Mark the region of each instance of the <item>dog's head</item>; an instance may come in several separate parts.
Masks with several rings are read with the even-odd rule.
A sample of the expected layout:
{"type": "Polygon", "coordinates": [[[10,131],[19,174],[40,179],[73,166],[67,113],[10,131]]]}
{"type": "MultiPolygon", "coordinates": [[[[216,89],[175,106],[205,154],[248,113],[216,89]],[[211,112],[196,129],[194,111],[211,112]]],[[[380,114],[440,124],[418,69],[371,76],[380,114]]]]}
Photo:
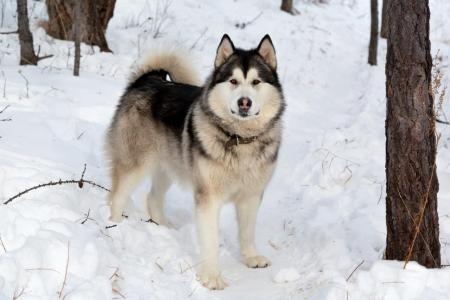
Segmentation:
{"type": "Polygon", "coordinates": [[[284,104],[281,87],[276,70],[277,68],[277,61],[274,47],[268,34],[264,37],[256,48],[249,50],[244,50],[235,48],[229,36],[225,34],[222,39],[218,47],[214,65],[215,68],[210,80],[207,100],[209,108],[214,114],[227,123],[239,124],[250,123],[261,126],[280,115],[284,108],[284,104]]]}

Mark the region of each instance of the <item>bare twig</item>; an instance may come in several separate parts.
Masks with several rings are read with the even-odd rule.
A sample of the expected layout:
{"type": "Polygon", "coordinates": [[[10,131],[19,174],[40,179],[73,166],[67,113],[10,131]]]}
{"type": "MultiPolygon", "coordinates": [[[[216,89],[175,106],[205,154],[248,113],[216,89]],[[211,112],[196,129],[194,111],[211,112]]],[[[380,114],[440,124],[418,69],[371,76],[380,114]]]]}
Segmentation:
{"type": "MultiPolygon", "coordinates": [[[[407,206],[400,192],[401,191],[397,189],[398,194],[402,203],[404,206],[406,210],[408,215],[410,218],[413,225],[416,225],[416,221],[412,215],[411,212],[407,206]]],[[[431,256],[434,263],[436,264],[436,262],[434,258],[430,247],[428,243],[423,236],[421,232],[419,232],[420,236],[426,247],[428,251],[431,256]]]]}
{"type": "Polygon", "coordinates": [[[120,278],[120,275],[118,273],[119,269],[120,268],[116,267],[114,272],[109,278],[109,280],[111,280],[115,277],[120,278]]]}
{"type": "Polygon", "coordinates": [[[154,262],[157,267],[162,271],[164,271],[163,267],[156,261],[154,262]]]}
{"type": "Polygon", "coordinates": [[[150,218],[147,220],[142,219],[140,220],[148,223],[152,223],[155,224],[159,226],[160,224],[154,221],[154,220],[150,218]]]}
{"type": "Polygon", "coordinates": [[[436,119],[436,122],[439,123],[443,124],[450,125],[450,122],[445,121],[438,119],[436,119]]]}
{"type": "Polygon", "coordinates": [[[126,299],[126,298],[118,289],[114,288],[112,288],[113,293],[115,293],[119,295],[122,299],[126,299]]]}
{"type": "Polygon", "coordinates": [[[6,34],[4,35],[11,34],[18,34],[18,30],[14,30],[16,31],[2,32],[0,32],[0,34],[6,34]]]}
{"type": "Polygon", "coordinates": [[[6,84],[7,80],[5,76],[4,80],[3,89],[3,98],[6,98],[6,84]]]}
{"type": "Polygon", "coordinates": [[[160,7],[160,1],[156,1],[156,8],[154,12],[154,16],[152,20],[150,31],[152,34],[153,39],[155,39],[159,37],[166,24],[166,21],[168,21],[169,14],[168,12],[170,7],[172,3],[172,0],[163,0],[162,7],[160,7]]]}
{"type": "MultiPolygon", "coordinates": [[[[412,255],[412,253],[417,237],[420,232],[420,228],[422,224],[425,211],[426,208],[429,200],[429,194],[434,176],[435,176],[436,164],[436,157],[435,155],[434,160],[434,161],[432,165],[432,170],[430,178],[428,182],[427,189],[422,202],[419,213],[418,220],[416,224],[416,225],[413,238],[409,246],[407,254],[405,258],[404,268],[405,270],[406,266],[410,260],[412,255]]],[[[434,261],[434,258],[431,254],[431,256],[434,261]]]]}
{"type": "Polygon", "coordinates": [[[70,258],[70,243],[68,240],[67,247],[67,257],[65,269],[64,279],[60,290],[58,294],[59,295],[59,299],[60,299],[64,298],[62,296],[64,288],[66,284],[67,277],[68,271],[69,262],[70,258]]]}
{"type": "Polygon", "coordinates": [[[382,198],[383,190],[384,186],[383,183],[380,183],[380,193],[379,198],[377,204],[377,206],[380,202],[382,198]]]}
{"type": "Polygon", "coordinates": [[[24,293],[25,289],[25,287],[22,287],[20,291],[19,291],[16,289],[15,291],[12,299],[15,300],[19,299],[24,293]]]}
{"type": "Polygon", "coordinates": [[[37,58],[38,61],[49,58],[53,57],[54,55],[51,54],[49,55],[42,56],[37,58]]]}
{"type": "MultiPolygon", "coordinates": [[[[1,111],[0,109],[0,114],[1,114],[9,107],[11,106],[9,105],[5,106],[1,111]]],[[[0,119],[0,121],[10,121],[13,119],[9,118],[4,118],[6,119],[0,119]]]]}
{"type": "Polygon", "coordinates": [[[0,242],[5,253],[7,252],[7,250],[3,241],[0,235],[0,242]]]}
{"type": "Polygon", "coordinates": [[[192,45],[189,49],[190,50],[194,49],[197,44],[201,38],[205,35],[208,30],[208,28],[205,28],[204,30],[197,39],[192,45]]]}
{"type": "Polygon", "coordinates": [[[180,274],[182,274],[189,270],[190,270],[198,266],[204,262],[205,261],[201,261],[193,265],[190,265],[186,260],[185,262],[188,266],[187,268],[183,270],[181,267],[181,263],[180,266],[180,274]]]}
{"type": "Polygon", "coordinates": [[[61,273],[56,270],[49,268],[29,268],[24,270],[29,271],[50,271],[55,272],[59,274],[59,273],[61,273]]]}
{"type": "Polygon", "coordinates": [[[18,72],[21,77],[24,78],[24,79],[26,83],[26,97],[29,98],[29,82],[27,78],[23,75],[21,70],[18,71],[18,72]]]}
{"type": "Polygon", "coordinates": [[[10,105],[7,105],[7,106],[3,108],[0,112],[0,114],[4,112],[6,109],[10,107],[10,105]]]}
{"type": "Polygon", "coordinates": [[[353,270],[347,278],[346,281],[348,282],[357,269],[364,263],[364,260],[362,260],[353,270]]]}
{"type": "Polygon", "coordinates": [[[249,21],[240,23],[236,23],[235,26],[236,28],[243,29],[247,26],[250,25],[258,19],[263,13],[262,10],[258,15],[249,21]]]}
{"type": "Polygon", "coordinates": [[[85,132],[83,131],[76,139],[78,140],[83,136],[85,132]]]}
{"type": "Polygon", "coordinates": [[[89,208],[85,218],[81,223],[82,224],[83,224],[89,219],[91,219],[89,217],[90,213],[90,209],[89,208]]]}
{"type": "Polygon", "coordinates": [[[84,177],[83,179],[86,168],[86,164],[85,164],[81,178],[78,180],[67,180],[51,181],[47,183],[37,185],[27,189],[17,194],[10,198],[2,204],[6,205],[8,204],[15,199],[20,197],[25,194],[31,191],[44,187],[48,186],[52,186],[66,184],[77,184],[79,188],[83,188],[84,183],[86,183],[90,185],[101,189],[109,192],[110,190],[90,180],[85,180],[84,177]]]}

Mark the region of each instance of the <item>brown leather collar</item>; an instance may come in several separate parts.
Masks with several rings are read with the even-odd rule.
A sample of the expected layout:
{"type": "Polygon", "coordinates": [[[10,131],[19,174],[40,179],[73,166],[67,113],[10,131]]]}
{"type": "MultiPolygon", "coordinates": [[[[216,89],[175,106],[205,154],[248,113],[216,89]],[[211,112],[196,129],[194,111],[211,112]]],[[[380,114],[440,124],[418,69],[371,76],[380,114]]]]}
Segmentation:
{"type": "Polygon", "coordinates": [[[256,140],[257,138],[256,136],[247,138],[242,137],[238,135],[234,134],[235,135],[230,135],[229,140],[225,143],[225,147],[226,149],[230,149],[231,147],[240,145],[241,144],[249,144],[256,140]]]}

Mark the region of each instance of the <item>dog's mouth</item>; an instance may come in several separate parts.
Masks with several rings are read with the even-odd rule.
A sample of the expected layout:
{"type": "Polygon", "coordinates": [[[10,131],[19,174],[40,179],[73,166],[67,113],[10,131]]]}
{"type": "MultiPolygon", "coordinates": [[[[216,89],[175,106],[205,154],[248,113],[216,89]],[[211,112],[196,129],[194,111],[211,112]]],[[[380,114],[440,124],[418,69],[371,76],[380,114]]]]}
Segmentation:
{"type": "Polygon", "coordinates": [[[246,118],[255,117],[259,115],[260,111],[259,111],[254,114],[249,114],[248,112],[242,111],[237,112],[231,109],[232,110],[230,110],[232,114],[244,119],[246,118]]]}

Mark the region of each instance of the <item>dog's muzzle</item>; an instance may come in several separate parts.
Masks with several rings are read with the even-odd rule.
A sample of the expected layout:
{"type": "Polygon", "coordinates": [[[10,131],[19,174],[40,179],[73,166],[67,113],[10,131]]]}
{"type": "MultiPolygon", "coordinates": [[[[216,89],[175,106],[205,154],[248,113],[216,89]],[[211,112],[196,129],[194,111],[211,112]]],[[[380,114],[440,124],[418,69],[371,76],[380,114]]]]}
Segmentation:
{"type": "Polygon", "coordinates": [[[243,117],[247,117],[248,115],[248,113],[252,105],[252,101],[249,98],[245,97],[241,97],[237,102],[239,110],[239,115],[243,117]]]}

